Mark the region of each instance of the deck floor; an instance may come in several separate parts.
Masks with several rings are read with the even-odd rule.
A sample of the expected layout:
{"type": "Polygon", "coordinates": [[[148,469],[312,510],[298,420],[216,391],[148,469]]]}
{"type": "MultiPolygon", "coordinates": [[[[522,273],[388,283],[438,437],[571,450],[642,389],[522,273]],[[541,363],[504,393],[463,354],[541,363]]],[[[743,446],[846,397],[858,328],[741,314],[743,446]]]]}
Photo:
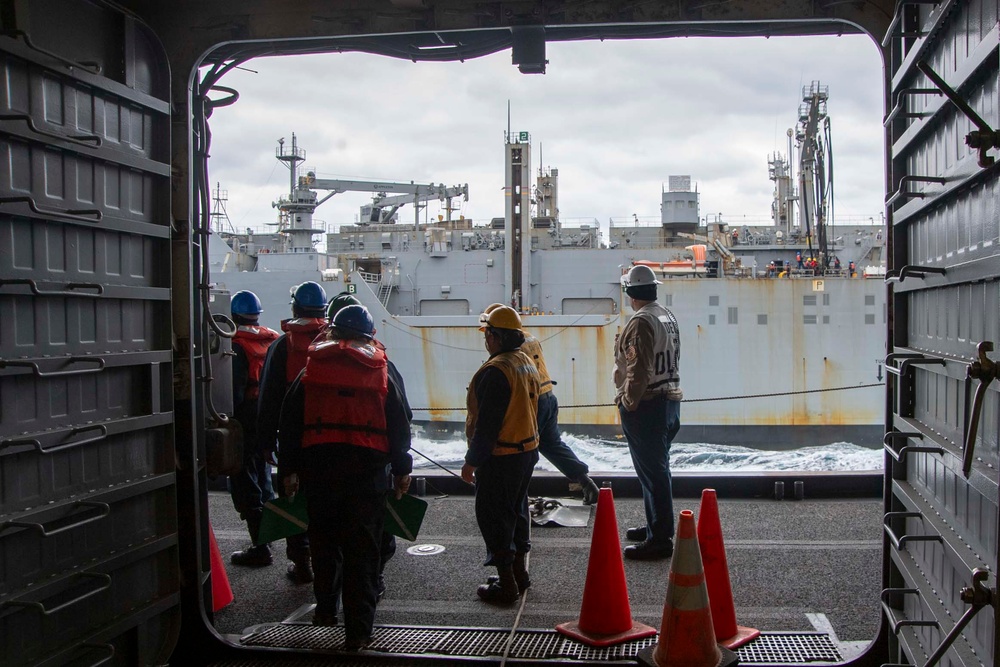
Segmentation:
{"type": "MultiPolygon", "coordinates": [[[[738,624],[770,632],[828,632],[845,658],[855,655],[876,635],[880,618],[879,601],[882,540],[881,499],[818,500],[718,499],[738,624]]],[[[499,608],[479,602],[474,590],[492,570],[481,566],[485,551],[475,523],[472,496],[426,497],[430,504],[420,536],[414,544],[399,539],[397,553],[385,571],[389,589],[377,612],[376,625],[511,628],[520,607],[499,608]],[[435,555],[413,555],[406,550],[415,544],[445,547],[435,555]]],[[[212,492],[209,498],[211,519],[236,600],[214,616],[217,630],[237,637],[253,627],[302,615],[303,606],[314,602],[310,585],[295,585],[285,575],[284,544],[273,545],[274,564],[256,570],[229,565],[227,555],[249,541],[226,493],[212,492]]],[[[533,585],[517,626],[522,629],[547,629],[578,618],[587,571],[593,519],[587,528],[533,527],[530,565],[533,585]]],[[[670,561],[624,563],[633,619],[660,629],[670,561]]],[[[624,529],[642,522],[643,511],[640,498],[616,498],[615,505],[621,543],[625,546],[624,529]]],[[[677,498],[674,510],[698,510],[698,498],[677,498]]]]}

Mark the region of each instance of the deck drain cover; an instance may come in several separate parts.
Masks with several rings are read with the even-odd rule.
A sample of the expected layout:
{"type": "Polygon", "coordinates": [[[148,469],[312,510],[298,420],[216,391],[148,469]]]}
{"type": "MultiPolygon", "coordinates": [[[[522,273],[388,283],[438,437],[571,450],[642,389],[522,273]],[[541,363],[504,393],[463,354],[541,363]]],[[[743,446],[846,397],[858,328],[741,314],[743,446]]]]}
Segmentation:
{"type": "MultiPolygon", "coordinates": [[[[504,654],[510,639],[510,631],[495,628],[422,627],[417,626],[376,626],[373,643],[366,655],[380,654],[403,656],[436,656],[461,662],[477,658],[496,658],[504,654]]],[[[517,630],[509,648],[509,659],[537,662],[572,660],[576,664],[620,664],[633,661],[640,650],[656,643],[655,636],[608,647],[590,647],[550,630],[527,630],[517,630]]],[[[841,663],[843,659],[829,635],[823,633],[767,632],[738,649],[739,664],[798,665],[813,663],[841,663]]],[[[344,631],[342,627],[322,628],[309,625],[277,624],[269,627],[262,626],[239,641],[245,646],[261,646],[329,651],[343,650],[344,631]]]]}
{"type": "Polygon", "coordinates": [[[436,555],[445,551],[445,547],[441,545],[431,544],[424,544],[420,545],[415,545],[407,549],[407,553],[418,556],[436,555]]]}

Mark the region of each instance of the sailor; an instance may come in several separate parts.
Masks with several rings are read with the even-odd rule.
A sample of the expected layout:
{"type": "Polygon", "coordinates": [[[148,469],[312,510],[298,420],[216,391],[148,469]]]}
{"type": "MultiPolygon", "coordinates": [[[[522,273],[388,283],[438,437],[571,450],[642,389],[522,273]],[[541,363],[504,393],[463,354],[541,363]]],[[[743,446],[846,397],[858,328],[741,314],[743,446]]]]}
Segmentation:
{"type": "Polygon", "coordinates": [[[476,487],[475,511],[478,525],[486,546],[487,556],[484,565],[497,567],[498,578],[478,587],[477,595],[488,603],[511,604],[530,586],[526,556],[530,549],[530,526],[527,495],[533,469],[538,460],[537,408],[540,389],[539,374],[534,363],[520,348],[524,340],[520,316],[512,307],[500,306],[489,313],[482,327],[489,358],[474,375],[468,389],[466,431],[469,446],[461,473],[462,478],[476,487]]]}
{"type": "MultiPolygon", "coordinates": [[[[538,413],[539,453],[552,463],[565,477],[581,486],[584,504],[590,505],[597,502],[599,490],[595,482],[590,478],[588,465],[579,459],[572,449],[561,440],[558,424],[558,403],[552,387],[558,383],[551,379],[547,370],[540,341],[523,328],[524,341],[520,349],[532,359],[539,373],[540,393],[538,400],[538,413]]],[[[503,304],[495,303],[486,308],[480,318],[480,325],[485,324],[490,313],[503,304]]]]}
{"type": "Polygon", "coordinates": [[[268,348],[279,337],[278,333],[257,323],[262,309],[259,298],[251,291],[240,291],[233,295],[231,302],[231,314],[237,328],[233,339],[233,391],[234,417],[242,427],[244,439],[242,470],[237,474],[229,477],[228,484],[234,507],[245,521],[252,543],[250,547],[232,554],[231,562],[236,565],[255,567],[271,565],[272,558],[268,543],[258,544],[258,535],[265,503],[274,498],[269,465],[258,452],[256,438],[257,403],[262,368],[268,348]]]}
{"type": "MultiPolygon", "coordinates": [[[[284,333],[269,349],[265,362],[262,376],[258,409],[258,421],[259,447],[265,460],[275,461],[278,425],[281,405],[289,386],[305,366],[308,347],[317,336],[327,325],[326,315],[327,301],[325,291],[317,282],[307,281],[293,288],[291,302],[292,318],[281,322],[281,327],[284,333]]],[[[297,583],[309,583],[314,579],[310,560],[308,535],[303,533],[286,538],[286,556],[290,562],[287,567],[288,576],[297,583]]],[[[283,489],[279,486],[279,495],[283,495],[283,489]]]]}
{"type": "Polygon", "coordinates": [[[856,266],[854,260],[850,261],[848,267],[849,277],[852,278],[856,277],[856,266]]]}
{"type": "Polygon", "coordinates": [[[647,526],[628,528],[626,535],[629,540],[641,542],[625,548],[624,557],[639,560],[650,560],[671,557],[673,549],[674,518],[669,454],[672,441],[680,426],[680,402],[682,398],[679,371],[680,341],[678,324],[673,314],[656,301],[658,282],[650,268],[641,265],[632,267],[623,283],[635,313],[628,321],[616,342],[614,379],[616,387],[616,396],[622,427],[642,490],[647,526]]]}
{"type": "MultiPolygon", "coordinates": [[[[386,591],[384,572],[387,562],[394,556],[396,549],[395,535],[388,531],[383,531],[380,545],[381,563],[378,577],[377,598],[380,602],[386,591]]],[[[405,413],[408,422],[412,422],[412,411],[407,398],[403,378],[391,360],[387,358],[387,371],[390,379],[399,390],[405,413]]],[[[331,298],[327,313],[327,317],[331,325],[337,314],[345,307],[351,305],[362,305],[360,301],[348,292],[343,292],[331,298]]],[[[386,472],[387,476],[391,477],[391,471],[387,465],[386,472]]]]}
{"type": "Polygon", "coordinates": [[[290,387],[281,409],[279,436],[282,483],[288,496],[302,490],[308,502],[309,532],[315,576],[314,591],[317,600],[313,624],[331,627],[337,625],[338,592],[342,591],[346,650],[358,650],[370,644],[373,631],[387,483],[385,468],[390,464],[396,498],[408,491],[412,461],[410,454],[410,428],[401,393],[388,374],[384,349],[374,338],[375,326],[366,307],[351,304],[338,311],[330,328],[309,347],[307,365],[290,387]]]}
{"type": "Polygon", "coordinates": [[[795,252],[797,253],[795,258],[797,263],[797,268],[801,270],[802,269],[804,268],[802,256],[800,251],[795,252]]]}

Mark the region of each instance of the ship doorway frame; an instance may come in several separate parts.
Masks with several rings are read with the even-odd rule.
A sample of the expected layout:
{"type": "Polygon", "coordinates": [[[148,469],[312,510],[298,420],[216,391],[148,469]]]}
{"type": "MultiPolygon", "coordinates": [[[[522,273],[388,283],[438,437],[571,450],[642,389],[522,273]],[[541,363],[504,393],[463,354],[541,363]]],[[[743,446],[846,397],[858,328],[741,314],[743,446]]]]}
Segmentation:
{"type": "MultiPolygon", "coordinates": [[[[304,30],[299,34],[289,34],[265,43],[231,41],[218,37],[216,43],[224,46],[201,51],[203,55],[190,62],[184,59],[190,56],[174,54],[172,63],[186,66],[190,78],[184,91],[190,98],[198,73],[198,68],[213,62],[218,64],[230,59],[230,66],[236,66],[255,57],[299,53],[331,52],[346,45],[370,53],[388,55],[400,42],[397,35],[384,38],[384,49],[377,38],[327,37],[307,41],[302,39],[309,32],[304,30]]],[[[864,21],[859,18],[852,23],[841,20],[831,20],[824,23],[815,22],[815,16],[809,14],[800,21],[779,20],[755,25],[753,33],[771,36],[775,34],[806,35],[829,31],[843,31],[846,25],[851,30],[867,23],[879,28],[886,28],[887,19],[864,21]]],[[[651,36],[668,37],[697,33],[700,29],[665,23],[656,25],[622,25],[619,32],[607,27],[609,34],[647,38],[651,36]]],[[[517,28],[506,27],[478,33],[493,32],[492,39],[485,35],[461,53],[467,58],[511,48],[517,28]]],[[[196,498],[179,498],[179,503],[204,525],[207,517],[199,511],[204,505],[196,500],[197,494],[205,494],[205,480],[196,467],[181,472],[186,482],[181,487],[195,494],[196,498]]],[[[216,654],[233,647],[210,628],[203,628],[204,632],[190,632],[190,626],[186,635],[190,644],[204,651],[206,638],[216,654]]],[[[855,665],[875,664],[883,660],[887,635],[884,617],[879,633],[864,655],[846,664],[855,665]]],[[[177,133],[174,138],[175,155],[187,157],[193,131],[192,122],[188,119],[185,133],[177,133]]],[[[203,443],[204,415],[196,410],[191,435],[194,441],[203,443]]],[[[186,601],[190,610],[193,603],[195,624],[204,622],[203,599],[192,600],[189,595],[186,601]]],[[[176,176],[186,181],[189,211],[194,193],[189,172],[183,170],[176,176]]],[[[719,23],[730,27],[734,34],[747,34],[746,26],[755,24],[731,21],[719,23]]],[[[181,294],[189,293],[191,276],[174,276],[181,294]]],[[[563,35],[569,35],[573,29],[594,33],[594,27],[553,28],[553,36],[561,30],[563,35]]],[[[878,9],[892,8],[892,2],[884,2],[885,7],[872,3],[878,9]]],[[[193,396],[197,399],[201,388],[195,388],[193,396]]],[[[167,22],[182,21],[178,15],[167,22]]],[[[424,35],[438,34],[429,31],[418,33],[424,35]]],[[[199,324],[199,317],[196,312],[193,319],[199,324]]],[[[392,5],[408,5],[404,1],[392,5]]],[[[428,52],[428,61],[435,58],[428,52]]]]}

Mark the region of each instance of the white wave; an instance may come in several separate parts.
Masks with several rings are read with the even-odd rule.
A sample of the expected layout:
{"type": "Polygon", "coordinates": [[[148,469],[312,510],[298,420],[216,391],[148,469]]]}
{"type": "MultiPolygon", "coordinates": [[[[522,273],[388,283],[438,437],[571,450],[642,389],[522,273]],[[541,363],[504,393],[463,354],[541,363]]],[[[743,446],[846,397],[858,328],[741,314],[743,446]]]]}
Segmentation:
{"type": "MultiPolygon", "coordinates": [[[[672,471],[816,471],[821,472],[874,471],[883,469],[883,450],[869,449],[845,442],[827,445],[777,451],[704,443],[675,443],[671,448],[670,462],[672,471]]],[[[624,439],[620,441],[578,437],[564,432],[562,439],[594,473],[607,472],[629,472],[633,470],[630,454],[624,439]]],[[[461,469],[467,447],[465,440],[460,438],[444,441],[415,436],[413,440],[415,469],[427,470],[436,467],[428,458],[450,470],[461,469]]],[[[555,467],[543,457],[536,468],[545,471],[556,471],[555,467]]]]}

